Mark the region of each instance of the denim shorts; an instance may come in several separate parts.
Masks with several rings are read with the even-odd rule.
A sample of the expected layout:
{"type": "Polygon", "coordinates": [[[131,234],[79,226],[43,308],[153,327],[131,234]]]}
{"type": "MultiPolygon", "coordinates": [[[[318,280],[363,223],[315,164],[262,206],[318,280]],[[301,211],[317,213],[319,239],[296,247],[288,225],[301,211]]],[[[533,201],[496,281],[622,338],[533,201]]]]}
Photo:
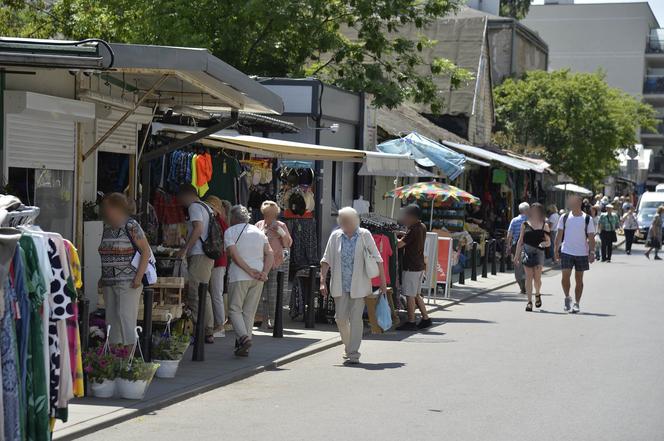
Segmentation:
{"type": "Polygon", "coordinates": [[[573,269],[580,272],[586,271],[590,270],[589,259],[587,255],[583,256],[576,256],[564,253],[561,253],[561,267],[563,270],[568,269],[573,269]]]}

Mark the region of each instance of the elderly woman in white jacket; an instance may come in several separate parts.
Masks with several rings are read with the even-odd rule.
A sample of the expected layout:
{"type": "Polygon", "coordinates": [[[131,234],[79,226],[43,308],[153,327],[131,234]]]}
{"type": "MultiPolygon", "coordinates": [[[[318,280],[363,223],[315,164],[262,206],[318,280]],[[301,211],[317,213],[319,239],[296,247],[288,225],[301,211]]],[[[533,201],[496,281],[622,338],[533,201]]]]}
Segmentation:
{"type": "Polygon", "coordinates": [[[344,358],[346,364],[355,364],[359,363],[360,354],[359,350],[363,332],[363,322],[362,318],[365,304],[364,298],[372,293],[372,285],[365,266],[364,254],[366,249],[375,260],[379,273],[381,292],[386,293],[386,280],[382,260],[372,236],[368,230],[359,227],[360,221],[357,211],[350,207],[345,207],[338,211],[338,223],[340,228],[332,232],[327,244],[325,252],[321,262],[321,275],[320,290],[324,297],[328,295],[326,280],[328,271],[331,270],[330,292],[335,302],[335,318],[345,349],[344,358]]]}

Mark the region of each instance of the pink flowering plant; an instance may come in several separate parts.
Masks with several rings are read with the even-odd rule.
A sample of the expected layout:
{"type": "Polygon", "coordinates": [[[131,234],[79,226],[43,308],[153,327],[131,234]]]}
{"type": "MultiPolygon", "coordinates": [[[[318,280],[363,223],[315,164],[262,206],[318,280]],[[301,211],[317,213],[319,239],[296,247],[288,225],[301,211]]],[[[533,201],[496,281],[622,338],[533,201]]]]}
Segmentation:
{"type": "Polygon", "coordinates": [[[84,370],[90,382],[101,383],[105,380],[113,380],[118,377],[119,363],[117,356],[112,353],[104,353],[103,348],[102,347],[88,351],[85,355],[84,360],[84,370]]]}

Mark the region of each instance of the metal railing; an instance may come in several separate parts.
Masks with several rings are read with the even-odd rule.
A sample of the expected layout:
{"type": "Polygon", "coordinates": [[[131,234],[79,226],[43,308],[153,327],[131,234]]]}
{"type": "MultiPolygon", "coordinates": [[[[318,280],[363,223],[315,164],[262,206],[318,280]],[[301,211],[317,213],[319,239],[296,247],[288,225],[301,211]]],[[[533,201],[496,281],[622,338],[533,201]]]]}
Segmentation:
{"type": "Polygon", "coordinates": [[[657,94],[664,93],[664,75],[647,75],[645,78],[643,92],[646,94],[657,94]]]}
{"type": "Polygon", "coordinates": [[[660,37],[650,37],[647,42],[646,49],[646,53],[657,54],[664,54],[664,38],[660,37]]]}

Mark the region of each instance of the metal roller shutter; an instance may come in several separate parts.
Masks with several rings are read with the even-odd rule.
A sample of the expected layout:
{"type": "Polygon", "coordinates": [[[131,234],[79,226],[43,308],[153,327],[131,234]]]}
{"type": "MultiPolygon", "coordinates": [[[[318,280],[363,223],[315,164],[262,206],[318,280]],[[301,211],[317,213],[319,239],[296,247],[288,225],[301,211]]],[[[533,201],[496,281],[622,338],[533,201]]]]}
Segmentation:
{"type": "MultiPolygon", "coordinates": [[[[99,148],[100,151],[131,154],[135,154],[137,149],[138,135],[138,124],[130,122],[123,122],[99,148]]],[[[104,119],[96,119],[96,139],[98,139],[112,127],[116,122],[104,119]]]]}
{"type": "Polygon", "coordinates": [[[76,134],[75,123],[70,121],[40,119],[16,114],[6,114],[6,155],[8,167],[15,167],[73,171],[75,167],[76,134]]]}

